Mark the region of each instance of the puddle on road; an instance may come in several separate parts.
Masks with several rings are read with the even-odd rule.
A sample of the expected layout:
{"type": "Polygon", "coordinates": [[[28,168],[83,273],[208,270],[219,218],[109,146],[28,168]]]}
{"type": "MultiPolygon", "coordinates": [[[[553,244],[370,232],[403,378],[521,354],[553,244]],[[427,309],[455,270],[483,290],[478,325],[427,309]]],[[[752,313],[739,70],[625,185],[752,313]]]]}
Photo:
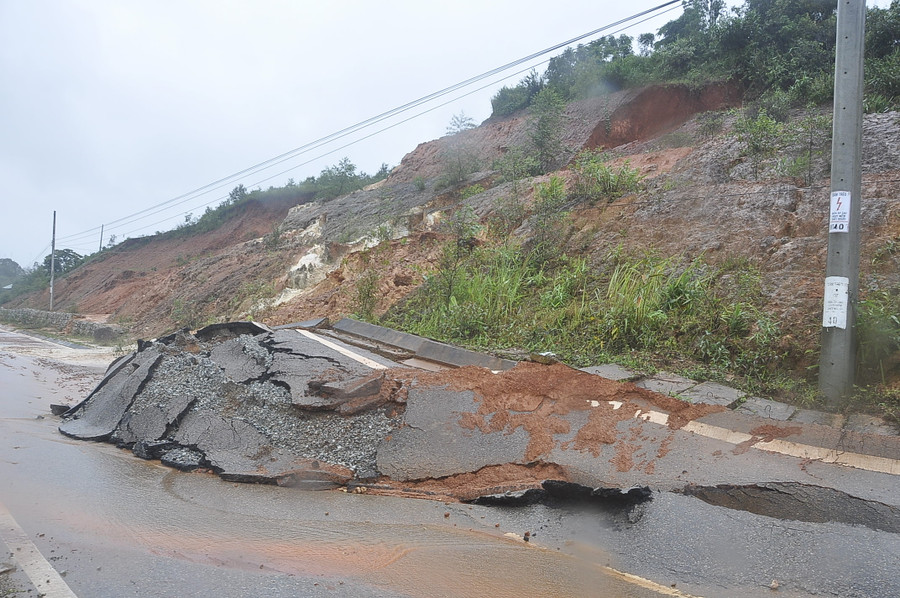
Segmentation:
{"type": "Polygon", "coordinates": [[[816,523],[834,522],[865,526],[875,530],[900,533],[900,509],[879,502],[864,500],[834,489],[788,482],[774,482],[748,485],[688,486],[683,489],[684,494],[696,497],[710,504],[770,517],[816,523]]]}
{"type": "MultiPolygon", "coordinates": [[[[492,519],[492,509],[469,505],[331,492],[310,492],[275,487],[225,483],[212,475],[183,473],[144,464],[124,452],[104,451],[106,458],[98,460],[97,453],[80,453],[89,461],[106,466],[92,475],[91,488],[104,497],[102,504],[86,495],[69,495],[66,506],[66,526],[80,537],[101,537],[121,548],[139,548],[157,556],[230,569],[328,580],[333,586],[341,580],[403,594],[465,597],[529,595],[587,595],[638,597],[649,593],[609,574],[602,567],[617,564],[599,549],[588,558],[541,545],[539,537],[526,544],[521,538],[526,527],[519,529],[508,519],[492,519]],[[515,530],[517,539],[504,535],[515,530]]],[[[52,511],[59,507],[49,495],[41,506],[52,511]]]]}
{"type": "Polygon", "coordinates": [[[494,528],[480,519],[491,515],[490,509],[417,500],[323,492],[307,492],[261,486],[228,486],[220,498],[196,489],[190,475],[168,475],[162,485],[169,495],[192,504],[228,528],[225,534],[211,521],[202,526],[213,538],[186,534],[179,523],[154,538],[154,530],[148,530],[143,540],[170,552],[171,556],[237,568],[273,570],[292,575],[322,575],[353,578],[374,586],[417,595],[423,594],[423,579],[432,586],[425,594],[438,596],[583,595],[636,596],[631,585],[611,578],[599,568],[609,563],[609,555],[588,560],[503,535],[507,526],[494,528]]]}

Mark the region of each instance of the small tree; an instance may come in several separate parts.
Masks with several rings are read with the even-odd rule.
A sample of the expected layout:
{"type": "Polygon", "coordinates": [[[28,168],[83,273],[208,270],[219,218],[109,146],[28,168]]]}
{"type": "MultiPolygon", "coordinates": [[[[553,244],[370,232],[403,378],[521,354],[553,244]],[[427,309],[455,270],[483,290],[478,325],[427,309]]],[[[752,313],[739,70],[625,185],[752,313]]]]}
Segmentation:
{"type": "Polygon", "coordinates": [[[84,260],[83,256],[70,249],[62,249],[55,252],[55,261],[51,255],[46,256],[43,263],[43,269],[49,276],[51,269],[51,261],[53,260],[53,267],[56,274],[63,274],[72,270],[81,264],[84,260]]]}
{"type": "Polygon", "coordinates": [[[446,130],[449,136],[442,157],[446,165],[445,175],[448,183],[453,187],[465,181],[469,174],[477,170],[478,164],[473,147],[460,133],[475,128],[475,122],[465,115],[463,111],[453,116],[446,130]]]}
{"type": "Polygon", "coordinates": [[[476,244],[475,238],[480,228],[477,217],[472,209],[467,206],[457,210],[441,227],[452,235],[452,239],[444,247],[438,262],[436,274],[436,281],[447,305],[451,302],[457,282],[464,269],[465,264],[476,244]]]}
{"type": "Polygon", "coordinates": [[[361,181],[364,177],[358,176],[356,172],[357,166],[350,161],[348,157],[344,157],[336,165],[328,167],[322,170],[317,180],[317,188],[316,198],[325,200],[332,199],[359,189],[363,186],[361,181]]]}
{"type": "Polygon", "coordinates": [[[649,56],[652,52],[654,46],[655,40],[655,35],[652,33],[643,33],[638,36],[638,42],[641,56],[649,56]]]}
{"type": "Polygon", "coordinates": [[[242,184],[238,184],[229,194],[227,202],[229,205],[238,203],[246,198],[248,194],[246,187],[242,184]]]}
{"type": "Polygon", "coordinates": [[[464,111],[461,111],[458,115],[453,115],[449,124],[446,130],[446,135],[455,135],[461,132],[475,128],[476,126],[475,122],[472,118],[465,115],[464,111]]]}
{"type": "Polygon", "coordinates": [[[741,117],[735,125],[739,140],[744,144],[743,154],[749,156],[753,168],[754,178],[758,179],[760,167],[765,160],[774,156],[778,149],[783,127],[781,123],[768,116],[765,110],[761,110],[755,118],[741,117]]]}
{"type": "Polygon", "coordinates": [[[531,116],[529,122],[529,140],[535,156],[543,172],[549,172],[559,165],[565,148],[563,141],[565,104],[561,97],[551,88],[544,88],[536,95],[531,107],[531,116]]]}

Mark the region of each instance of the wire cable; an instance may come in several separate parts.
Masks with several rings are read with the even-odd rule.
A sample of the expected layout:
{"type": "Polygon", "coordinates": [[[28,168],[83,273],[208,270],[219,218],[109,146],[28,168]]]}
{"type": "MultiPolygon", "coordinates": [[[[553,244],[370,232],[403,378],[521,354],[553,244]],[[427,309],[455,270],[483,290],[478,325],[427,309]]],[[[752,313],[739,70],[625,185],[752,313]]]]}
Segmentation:
{"type": "MultiPolygon", "coordinates": [[[[615,27],[654,13],[676,4],[680,4],[680,0],[671,0],[652,8],[645,10],[615,22],[593,30],[490,70],[377,115],[264,161],[160,203],[104,224],[108,228],[112,229],[115,225],[131,223],[141,219],[136,217],[167,207],[188,201],[202,192],[208,192],[217,185],[221,185],[247,174],[264,170],[295,156],[304,153],[378,123],[423,104],[530,61],[549,53],[615,27]]],[[[60,241],[72,241],[97,232],[101,227],[96,227],[60,238],[60,241]]]]}
{"type": "MultiPolygon", "coordinates": [[[[256,186],[274,179],[329,155],[340,151],[395,127],[415,119],[423,115],[453,103],[463,98],[529,71],[534,68],[548,63],[550,59],[531,64],[527,67],[458,96],[366,135],[341,146],[320,154],[301,163],[249,184],[250,187],[256,186]]],[[[147,228],[156,226],[177,218],[181,218],[198,209],[206,207],[218,201],[224,200],[228,196],[221,196],[189,209],[184,212],[173,215],[131,231],[122,234],[126,237],[147,228]]],[[[655,15],[613,32],[613,35],[657,16],[655,15]]],[[[272,166],[286,161],[295,156],[291,156],[273,163],[272,166]]],[[[231,183],[226,183],[214,188],[209,191],[227,187],[231,183]]],[[[164,212],[166,208],[153,213],[164,212]]],[[[668,12],[675,9],[671,8],[664,12],[668,12]]]]}

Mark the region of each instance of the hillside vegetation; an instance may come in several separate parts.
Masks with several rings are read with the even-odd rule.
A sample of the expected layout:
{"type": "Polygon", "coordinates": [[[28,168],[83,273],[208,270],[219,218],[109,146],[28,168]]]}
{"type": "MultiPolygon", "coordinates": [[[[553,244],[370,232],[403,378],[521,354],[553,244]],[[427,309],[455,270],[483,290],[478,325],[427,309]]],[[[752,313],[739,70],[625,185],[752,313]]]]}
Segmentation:
{"type": "MultiPolygon", "coordinates": [[[[276,325],[323,315],[334,318],[349,314],[431,337],[516,357],[547,351],[577,366],[613,361],[644,369],[665,368],[699,379],[723,380],[755,393],[813,405],[821,320],[831,133],[830,88],[835,2],[747,1],[738,12],[726,13],[719,2],[686,2],[683,15],[660,29],[658,36],[640,36],[636,53],[627,37],[606,38],[566,51],[516,86],[497,92],[493,116],[479,127],[462,113],[451,120],[445,137],[418,145],[396,168],[368,177],[346,159],[302,183],[249,192],[238,187],[226,203],[168,233],[123,242],[91,257],[59,279],[56,304],[73,313],[103,314],[142,337],[228,319],[254,318],[276,325]]],[[[863,271],[858,379],[865,385],[852,406],[897,416],[899,406],[900,324],[900,117],[897,112],[900,53],[900,1],[885,9],[869,9],[863,179],[863,271]]],[[[16,297],[7,306],[47,307],[47,290],[16,297]]]]}
{"type": "MultiPolygon", "coordinates": [[[[504,116],[531,105],[540,91],[547,89],[566,101],[590,97],[600,93],[649,84],[680,83],[702,87],[710,81],[739,81],[747,90],[748,96],[772,113],[782,116],[788,107],[827,103],[832,99],[837,0],[748,0],[733,12],[726,11],[722,0],[685,0],[683,14],[659,29],[658,34],[642,34],[636,39],[639,50],[635,53],[635,40],[628,35],[610,36],[568,50],[551,59],[543,75],[532,72],[516,86],[502,88],[492,100],[494,116],[504,116]]],[[[865,46],[865,80],[867,108],[871,111],[897,110],[900,100],[900,4],[895,0],[888,9],[870,8],[867,14],[865,46]]]]}

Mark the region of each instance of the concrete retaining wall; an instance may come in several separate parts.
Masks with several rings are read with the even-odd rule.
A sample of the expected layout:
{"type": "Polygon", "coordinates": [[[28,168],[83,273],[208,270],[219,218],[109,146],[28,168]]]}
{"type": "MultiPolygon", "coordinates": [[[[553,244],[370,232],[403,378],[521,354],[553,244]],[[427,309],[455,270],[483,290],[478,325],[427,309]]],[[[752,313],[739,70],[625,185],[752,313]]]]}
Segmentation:
{"type": "Polygon", "coordinates": [[[83,337],[89,337],[98,342],[115,342],[122,336],[123,330],[118,326],[79,319],[76,315],[64,312],[53,312],[24,308],[8,309],[0,307],[0,321],[27,327],[55,329],[65,333],[83,337]]]}

